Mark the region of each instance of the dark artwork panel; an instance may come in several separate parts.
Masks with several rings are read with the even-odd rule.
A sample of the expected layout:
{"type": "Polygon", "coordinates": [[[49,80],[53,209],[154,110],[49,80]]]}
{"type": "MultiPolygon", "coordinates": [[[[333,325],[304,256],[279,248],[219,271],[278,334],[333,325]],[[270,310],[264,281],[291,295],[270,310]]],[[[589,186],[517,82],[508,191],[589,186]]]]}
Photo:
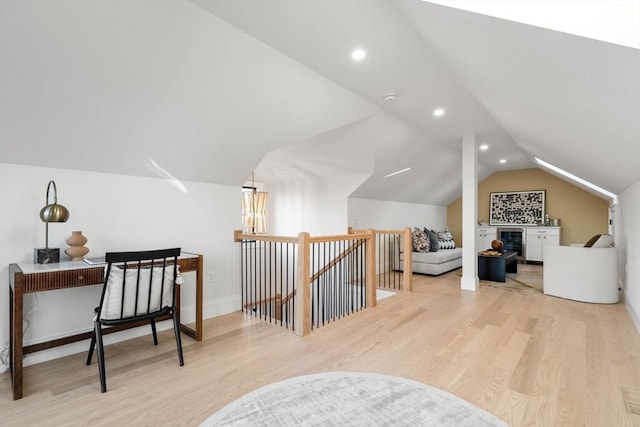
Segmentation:
{"type": "Polygon", "coordinates": [[[490,225],[536,225],[543,222],[545,211],[545,190],[539,191],[513,192],[490,193],[490,225]]]}

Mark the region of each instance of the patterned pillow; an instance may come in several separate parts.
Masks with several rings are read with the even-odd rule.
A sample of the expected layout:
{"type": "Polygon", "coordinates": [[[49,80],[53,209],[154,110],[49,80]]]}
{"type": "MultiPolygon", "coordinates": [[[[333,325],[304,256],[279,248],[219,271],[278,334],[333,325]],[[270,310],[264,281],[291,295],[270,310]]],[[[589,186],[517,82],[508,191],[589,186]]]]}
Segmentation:
{"type": "Polygon", "coordinates": [[[438,245],[439,249],[455,249],[455,243],[453,239],[452,235],[448,228],[445,227],[444,230],[435,233],[437,237],[438,241],[438,245]]]}
{"type": "Polygon", "coordinates": [[[448,240],[440,240],[439,243],[439,248],[442,249],[455,249],[456,246],[454,240],[452,239],[448,240]]]}
{"type": "Polygon", "coordinates": [[[440,231],[436,234],[438,234],[438,238],[440,241],[444,241],[453,240],[452,234],[451,233],[447,227],[445,227],[443,231],[440,231]]]}
{"type": "Polygon", "coordinates": [[[430,248],[430,242],[428,237],[424,230],[415,226],[412,235],[412,242],[414,251],[419,252],[426,253],[424,252],[429,252],[430,248]]]}

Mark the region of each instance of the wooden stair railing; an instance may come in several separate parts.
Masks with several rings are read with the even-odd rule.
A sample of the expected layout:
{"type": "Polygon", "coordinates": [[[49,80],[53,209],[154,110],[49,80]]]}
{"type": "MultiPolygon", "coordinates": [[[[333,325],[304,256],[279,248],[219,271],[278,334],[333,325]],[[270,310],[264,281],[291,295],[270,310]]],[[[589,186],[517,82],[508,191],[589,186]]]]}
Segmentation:
{"type": "Polygon", "coordinates": [[[360,229],[356,229],[352,227],[348,227],[348,234],[352,234],[356,235],[365,233],[372,231],[376,235],[393,235],[402,236],[402,250],[404,254],[403,264],[402,287],[402,291],[412,291],[412,253],[413,249],[412,242],[412,231],[410,227],[406,227],[401,230],[388,230],[378,229],[372,230],[360,229]]]}
{"type": "Polygon", "coordinates": [[[298,238],[280,236],[244,234],[239,230],[234,230],[234,241],[276,242],[297,243],[297,250],[296,289],[283,298],[278,294],[272,297],[244,304],[245,309],[251,307],[269,303],[275,301],[276,306],[274,311],[276,319],[280,320],[282,316],[282,308],[294,298],[294,333],[303,336],[309,334],[311,330],[311,292],[310,285],[337,264],[367,242],[366,249],[366,270],[363,274],[365,278],[366,297],[370,307],[376,306],[375,269],[375,234],[373,230],[358,233],[358,241],[350,244],[348,248],[338,255],[311,277],[310,249],[312,243],[321,243],[354,240],[353,234],[331,236],[311,237],[307,232],[299,233],[298,238]]]}
{"type": "MultiPolygon", "coordinates": [[[[282,306],[288,301],[283,301],[280,294],[276,292],[276,296],[244,304],[243,307],[246,309],[252,307],[256,307],[260,305],[269,303],[275,301],[274,308],[274,318],[277,320],[282,320],[282,306]]],[[[295,290],[286,297],[289,298],[292,294],[295,295],[295,290]]]]}
{"type": "Polygon", "coordinates": [[[314,282],[319,278],[345,258],[352,253],[358,248],[364,244],[365,240],[357,240],[359,241],[350,244],[348,248],[338,255],[310,278],[310,283],[314,282]]]}
{"type": "MultiPolygon", "coordinates": [[[[319,278],[324,274],[326,274],[331,268],[335,266],[358,248],[364,244],[364,240],[360,240],[350,244],[348,248],[338,255],[310,278],[309,283],[313,284],[319,278]]],[[[281,295],[278,293],[273,297],[268,298],[244,304],[244,308],[248,308],[271,302],[276,300],[276,319],[281,320],[277,313],[281,313],[281,308],[291,300],[296,294],[295,290],[288,294],[285,298],[281,298],[281,295]],[[280,303],[277,302],[280,299],[280,303]]]]}

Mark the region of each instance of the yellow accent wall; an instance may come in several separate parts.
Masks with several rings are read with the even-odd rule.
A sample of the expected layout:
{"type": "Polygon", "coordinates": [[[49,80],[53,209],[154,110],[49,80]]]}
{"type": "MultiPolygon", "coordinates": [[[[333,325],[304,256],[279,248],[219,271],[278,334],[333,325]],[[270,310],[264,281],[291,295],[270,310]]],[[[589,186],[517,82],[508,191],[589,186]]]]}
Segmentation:
{"type": "MultiPolygon", "coordinates": [[[[546,213],[552,218],[559,218],[561,222],[561,245],[569,245],[573,243],[584,243],[595,234],[604,234],[608,232],[608,210],[609,202],[566,181],[537,168],[499,172],[490,175],[478,185],[478,220],[489,223],[490,192],[501,192],[546,190],[546,213]]],[[[447,207],[447,223],[456,243],[462,244],[462,198],[458,198],[447,207]]]]}

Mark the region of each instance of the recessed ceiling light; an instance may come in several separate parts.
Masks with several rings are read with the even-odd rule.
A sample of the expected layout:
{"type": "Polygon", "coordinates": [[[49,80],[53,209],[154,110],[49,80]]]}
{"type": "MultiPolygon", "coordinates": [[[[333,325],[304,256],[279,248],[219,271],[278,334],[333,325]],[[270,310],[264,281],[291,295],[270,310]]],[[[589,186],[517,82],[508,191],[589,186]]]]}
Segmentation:
{"type": "Polygon", "coordinates": [[[402,169],[384,176],[384,178],[386,178],[402,173],[410,170],[411,169],[410,167],[408,168],[402,169]]]}
{"type": "Polygon", "coordinates": [[[489,146],[490,145],[484,144],[480,145],[480,150],[484,151],[488,150],[489,146]]]}
{"type": "Polygon", "coordinates": [[[505,159],[501,159],[500,158],[499,163],[504,164],[508,161],[505,159]]]}
{"type": "Polygon", "coordinates": [[[434,110],[433,113],[434,116],[439,117],[443,116],[445,114],[445,110],[441,108],[438,108],[434,110]]]}
{"type": "Polygon", "coordinates": [[[351,55],[354,60],[359,61],[360,61],[366,58],[366,51],[363,49],[359,48],[354,50],[353,50],[351,55]]]}
{"type": "Polygon", "coordinates": [[[384,100],[388,102],[392,102],[396,100],[397,98],[397,94],[393,93],[389,93],[384,96],[384,100]]]}

